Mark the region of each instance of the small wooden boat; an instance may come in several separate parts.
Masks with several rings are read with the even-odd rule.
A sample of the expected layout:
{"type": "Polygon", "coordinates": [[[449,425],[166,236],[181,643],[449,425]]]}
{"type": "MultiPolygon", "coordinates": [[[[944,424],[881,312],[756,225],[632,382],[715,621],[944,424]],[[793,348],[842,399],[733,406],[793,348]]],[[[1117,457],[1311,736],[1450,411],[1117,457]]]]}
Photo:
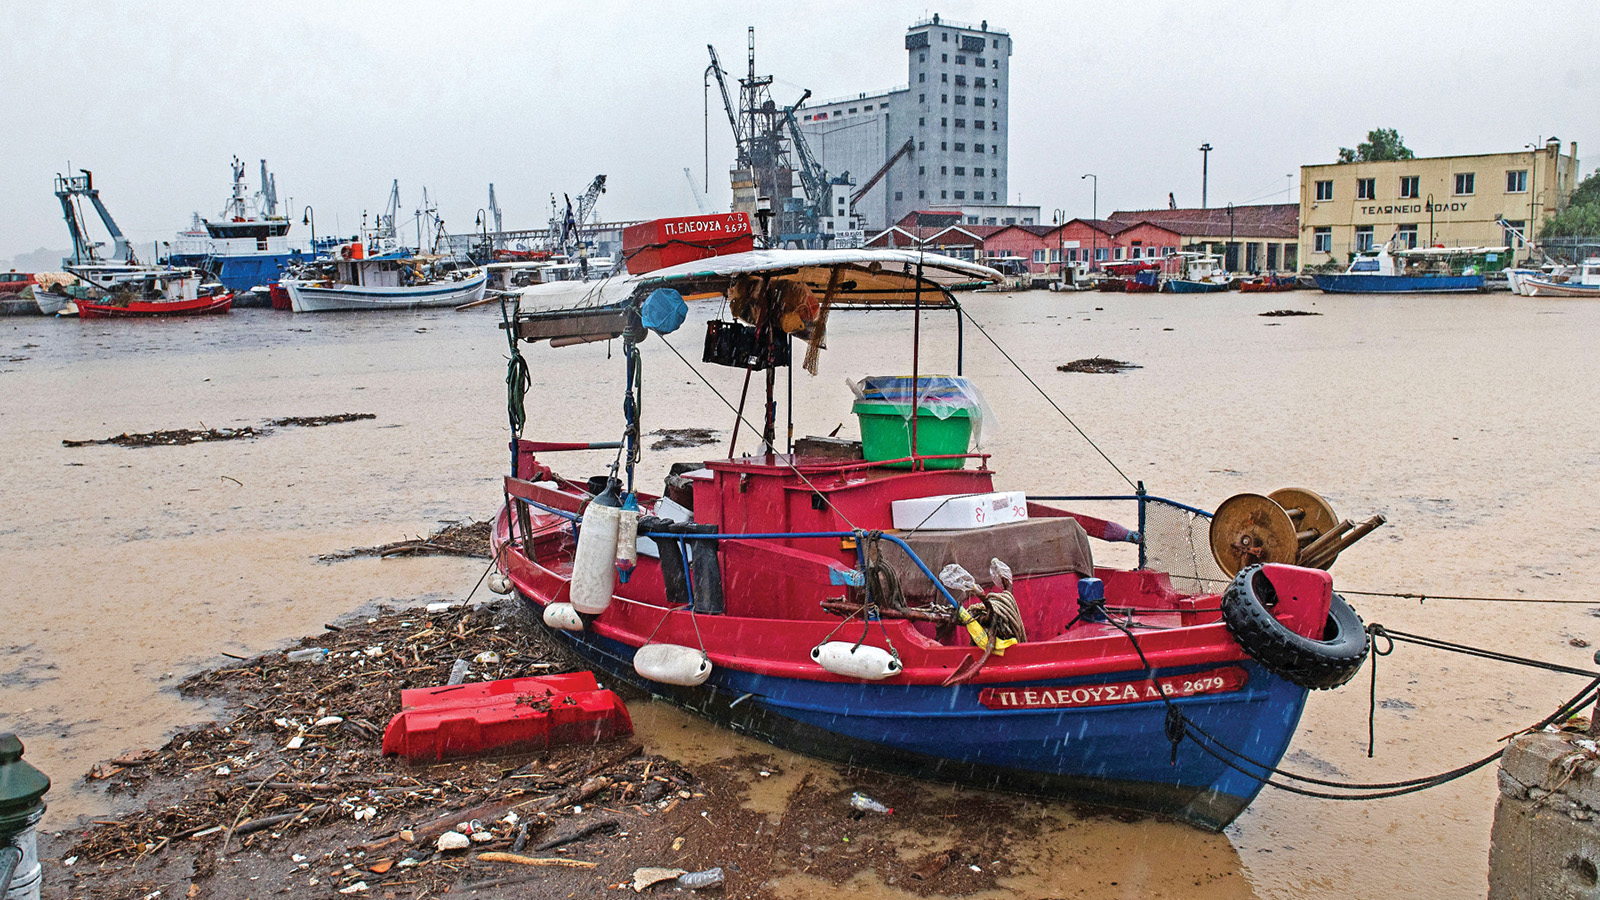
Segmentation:
{"type": "Polygon", "coordinates": [[[217,285],[201,286],[202,272],[191,267],[145,266],[136,264],[68,265],[65,269],[86,286],[86,295],[73,301],[80,318],[135,318],[202,315],[229,312],[235,294],[217,285]]]}
{"type": "Polygon", "coordinates": [[[1171,278],[1164,281],[1162,289],[1171,293],[1213,293],[1226,292],[1230,286],[1228,281],[1200,281],[1176,278],[1171,278]]]}
{"type": "Polygon", "coordinates": [[[1591,257],[1584,262],[1574,274],[1563,279],[1543,274],[1539,275],[1525,274],[1520,281],[1527,296],[1544,297],[1600,297],[1600,257],[1591,257]]]}
{"type": "MultiPolygon", "coordinates": [[[[840,439],[802,439],[781,454],[774,370],[790,365],[791,342],[820,351],[828,317],[866,309],[906,309],[926,335],[934,310],[964,314],[951,289],[1000,279],[999,273],[955,258],[897,250],[761,250],[713,257],[590,286],[540,286],[523,289],[509,323],[512,422],[520,424],[526,368],[518,341],[549,341],[551,347],[621,337],[627,372],[620,442],[526,440],[514,424],[510,470],[492,536],[496,569],[489,585],[529,602],[546,627],[597,668],[741,733],[826,759],[929,779],[1123,806],[1220,830],[1244,810],[1289,746],[1311,687],[1333,687],[1352,677],[1367,652],[1367,635],[1324,571],[1290,565],[1247,566],[1225,591],[1193,569],[1192,545],[1166,556],[1157,541],[1110,521],[1070,510],[1072,499],[996,489],[998,474],[969,438],[984,409],[955,352],[955,376],[919,376],[917,338],[906,348],[912,375],[863,381],[853,398],[864,440],[851,454],[840,439]],[[684,321],[684,296],[723,296],[733,320],[708,323],[704,361],[766,373],[767,400],[748,427],[762,442],[756,453],[676,464],[662,492],[634,480],[641,444],[642,341],[652,329],[665,338],[684,321]],[[619,450],[609,477],[569,479],[546,461],[557,453],[585,449],[619,450]],[[1140,545],[1140,567],[1124,569],[1095,564],[1090,540],[1140,545]],[[1268,635],[1309,655],[1289,665],[1258,641],[1268,635]],[[986,589],[950,566],[990,573],[986,589]],[[1249,608],[1251,628],[1224,618],[1249,608]]],[[[1139,493],[1139,522],[1165,511],[1184,520],[1207,513],[1139,493]]],[[[1291,548],[1306,520],[1278,511],[1291,548]]],[[[1239,538],[1221,546],[1260,549],[1269,545],[1239,538]]]]}
{"type": "Polygon", "coordinates": [[[198,296],[192,299],[164,300],[128,299],[118,302],[115,296],[97,300],[80,300],[76,302],[80,318],[139,318],[220,314],[229,312],[235,295],[230,290],[221,293],[198,296]]]}
{"type": "Polygon", "coordinates": [[[1162,263],[1154,259],[1113,263],[1107,264],[1104,269],[1108,277],[1102,279],[1097,286],[1102,291],[1137,293],[1153,293],[1159,291],[1162,263]]]}
{"type": "Polygon", "coordinates": [[[1278,292],[1294,290],[1299,286],[1296,278],[1292,275],[1264,275],[1241,280],[1238,284],[1240,291],[1248,293],[1263,292],[1278,292]]]}
{"type": "Polygon", "coordinates": [[[1214,293],[1227,291],[1231,286],[1232,278],[1221,265],[1221,258],[1215,254],[1187,251],[1183,251],[1164,258],[1164,266],[1175,267],[1178,274],[1164,278],[1161,290],[1172,293],[1214,293]]]}

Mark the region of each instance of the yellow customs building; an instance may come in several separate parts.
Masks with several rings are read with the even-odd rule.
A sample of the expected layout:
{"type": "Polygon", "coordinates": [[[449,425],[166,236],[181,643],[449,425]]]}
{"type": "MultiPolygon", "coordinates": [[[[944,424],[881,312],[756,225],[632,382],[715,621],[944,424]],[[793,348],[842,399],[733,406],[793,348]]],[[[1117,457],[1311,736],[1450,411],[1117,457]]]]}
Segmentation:
{"type": "Polygon", "coordinates": [[[1501,216],[1514,228],[1533,237],[1540,221],[1566,207],[1578,176],[1575,141],[1565,155],[1554,136],[1542,148],[1503,153],[1302,166],[1299,226],[1299,259],[1303,269],[1331,263],[1344,266],[1354,253],[1382,245],[1398,234],[1400,247],[1447,246],[1510,246],[1526,254],[1523,243],[1495,221],[1501,216]]]}

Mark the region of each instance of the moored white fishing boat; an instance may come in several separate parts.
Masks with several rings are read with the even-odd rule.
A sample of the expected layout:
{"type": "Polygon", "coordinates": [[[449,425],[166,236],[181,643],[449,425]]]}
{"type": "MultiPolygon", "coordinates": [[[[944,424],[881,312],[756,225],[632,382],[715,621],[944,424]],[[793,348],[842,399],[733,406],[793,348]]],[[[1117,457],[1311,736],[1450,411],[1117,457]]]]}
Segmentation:
{"type": "Polygon", "coordinates": [[[367,257],[364,246],[358,242],[342,247],[335,259],[320,263],[294,278],[286,278],[281,283],[288,293],[292,309],[296,312],[375,310],[454,306],[482,300],[487,278],[482,269],[436,271],[436,258],[411,256],[396,251],[367,257]]]}
{"type": "Polygon", "coordinates": [[[1523,290],[1528,296],[1543,297],[1600,297],[1600,257],[1590,257],[1574,273],[1563,280],[1561,277],[1543,273],[1539,275],[1523,274],[1520,280],[1523,290]]]}

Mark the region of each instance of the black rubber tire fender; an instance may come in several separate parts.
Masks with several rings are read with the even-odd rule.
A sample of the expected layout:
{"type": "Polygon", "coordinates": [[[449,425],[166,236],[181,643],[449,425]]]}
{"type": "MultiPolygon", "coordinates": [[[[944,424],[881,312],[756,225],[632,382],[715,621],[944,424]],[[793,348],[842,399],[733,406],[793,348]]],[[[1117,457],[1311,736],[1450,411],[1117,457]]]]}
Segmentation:
{"type": "Polygon", "coordinates": [[[1370,650],[1370,638],[1360,617],[1338,593],[1332,595],[1327,621],[1320,640],[1306,637],[1291,630],[1274,616],[1270,609],[1276,604],[1276,590],[1260,565],[1242,569],[1222,595],[1221,613],[1228,630],[1245,651],[1272,672],[1299,686],[1311,689],[1332,689],[1345,684],[1357,673],[1370,650]]]}

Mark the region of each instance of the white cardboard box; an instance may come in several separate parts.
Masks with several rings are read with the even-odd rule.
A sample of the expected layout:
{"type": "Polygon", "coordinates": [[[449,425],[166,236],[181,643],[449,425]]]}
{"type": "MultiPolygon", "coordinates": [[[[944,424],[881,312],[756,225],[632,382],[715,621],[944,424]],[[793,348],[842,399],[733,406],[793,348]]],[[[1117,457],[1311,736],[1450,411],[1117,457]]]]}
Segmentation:
{"type": "Polygon", "coordinates": [[[1026,495],[1020,491],[949,495],[893,501],[891,505],[894,528],[901,530],[951,530],[980,528],[1028,519],[1026,495]]]}

